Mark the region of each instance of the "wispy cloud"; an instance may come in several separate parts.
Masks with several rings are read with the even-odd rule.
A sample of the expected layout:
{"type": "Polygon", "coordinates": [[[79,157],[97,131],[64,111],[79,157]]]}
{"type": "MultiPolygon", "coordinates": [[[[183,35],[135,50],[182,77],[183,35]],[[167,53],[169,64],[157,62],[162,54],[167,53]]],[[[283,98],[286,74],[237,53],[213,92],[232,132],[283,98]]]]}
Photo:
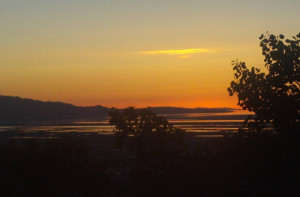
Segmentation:
{"type": "Polygon", "coordinates": [[[158,54],[175,55],[179,55],[180,58],[186,58],[189,56],[187,55],[198,53],[202,53],[211,52],[211,50],[203,48],[198,48],[200,49],[189,49],[173,50],[169,50],[153,51],[143,51],[140,53],[147,54],[154,54],[152,55],[158,54]]]}

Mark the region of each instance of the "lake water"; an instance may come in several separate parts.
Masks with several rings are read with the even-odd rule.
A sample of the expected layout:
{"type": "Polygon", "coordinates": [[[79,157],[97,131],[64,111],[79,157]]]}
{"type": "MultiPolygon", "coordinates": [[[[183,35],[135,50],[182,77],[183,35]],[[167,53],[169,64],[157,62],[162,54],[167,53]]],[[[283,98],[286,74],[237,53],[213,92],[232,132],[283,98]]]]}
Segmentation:
{"type": "MultiPolygon", "coordinates": [[[[246,111],[238,110],[234,110],[236,111],[225,113],[197,113],[175,114],[159,114],[164,116],[176,127],[184,129],[188,132],[194,132],[206,134],[210,136],[217,135],[222,131],[236,131],[247,116],[252,114],[246,111]]],[[[74,122],[67,124],[55,126],[0,126],[0,131],[18,131],[26,133],[27,132],[45,132],[49,133],[54,132],[54,133],[61,132],[95,132],[101,134],[112,134],[113,132],[114,126],[109,125],[108,121],[106,119],[105,121],[93,122],[74,122]]]]}

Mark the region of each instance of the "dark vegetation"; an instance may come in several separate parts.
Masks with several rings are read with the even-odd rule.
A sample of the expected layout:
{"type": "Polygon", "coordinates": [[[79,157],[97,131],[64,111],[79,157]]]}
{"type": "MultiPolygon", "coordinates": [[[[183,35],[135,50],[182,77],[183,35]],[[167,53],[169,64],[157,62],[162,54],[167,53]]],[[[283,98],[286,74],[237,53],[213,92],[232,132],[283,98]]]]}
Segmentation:
{"type": "MultiPolygon", "coordinates": [[[[267,75],[254,68],[248,70],[244,63],[235,62],[235,80],[230,84],[229,93],[238,95],[239,105],[256,113],[253,120],[246,120],[244,124],[246,128],[235,133],[225,133],[224,138],[197,138],[192,134],[173,127],[165,118],[158,116],[149,109],[137,109],[130,107],[124,110],[112,109],[109,114],[111,124],[115,125],[115,134],[110,136],[87,133],[75,133],[50,135],[54,138],[13,139],[12,135],[22,135],[17,132],[0,133],[0,181],[1,192],[7,196],[186,196],[300,196],[300,152],[299,117],[299,34],[292,40],[282,41],[283,36],[266,35],[261,37],[261,45],[266,59],[267,75]],[[275,131],[265,127],[266,124],[273,124],[275,131]],[[114,140],[117,146],[111,146],[114,140]]],[[[46,134],[42,132],[31,135],[41,137],[46,134]]]]}
{"type": "Polygon", "coordinates": [[[0,182],[1,194],[4,196],[88,196],[105,194],[110,184],[110,178],[106,172],[107,167],[104,162],[100,162],[100,160],[95,160],[95,156],[91,154],[88,144],[80,138],[72,136],[60,137],[62,138],[38,140],[29,139],[10,140],[6,143],[2,143],[0,149],[0,182]]]}
{"type": "MultiPolygon", "coordinates": [[[[184,149],[170,150],[173,145],[161,143],[162,147],[148,147],[149,143],[145,142],[146,150],[130,149],[125,148],[121,151],[113,146],[116,137],[95,134],[81,133],[54,134],[52,139],[35,138],[31,139],[9,139],[11,132],[6,136],[1,135],[0,158],[0,185],[1,193],[5,196],[133,196],[295,196],[299,195],[300,181],[300,140],[299,136],[282,138],[281,136],[268,133],[261,134],[253,133],[247,137],[239,135],[222,138],[199,139],[189,133],[185,134],[184,141],[186,145],[184,149]],[[139,155],[138,152],[144,152],[146,155],[139,155]],[[7,140],[3,140],[5,136],[7,140]]],[[[156,141],[156,145],[161,139],[153,139],[149,141],[156,141]]]]}
{"type": "Polygon", "coordinates": [[[172,158],[175,159],[180,157],[180,155],[184,153],[185,143],[184,136],[185,138],[185,131],[181,129],[173,127],[164,117],[158,116],[149,109],[136,109],[132,107],[129,107],[122,111],[116,109],[112,109],[109,114],[110,117],[109,122],[113,125],[115,125],[116,130],[114,131],[115,135],[117,148],[121,149],[125,146],[128,150],[136,152],[137,159],[140,163],[144,163],[146,165],[150,163],[152,167],[159,163],[164,162],[165,158],[168,160],[172,158]]]}
{"type": "Polygon", "coordinates": [[[238,98],[238,104],[244,109],[255,112],[256,115],[255,120],[258,131],[262,130],[267,123],[272,123],[276,131],[282,134],[288,134],[296,132],[299,132],[300,110],[300,33],[291,39],[285,39],[283,35],[276,36],[272,34],[260,35],[260,45],[262,48],[262,55],[264,55],[265,68],[267,69],[267,73],[262,72],[261,69],[255,68],[248,69],[244,62],[234,61],[233,63],[235,72],[234,77],[235,80],[231,82],[230,86],[228,89],[230,95],[237,94],[238,98]]]}

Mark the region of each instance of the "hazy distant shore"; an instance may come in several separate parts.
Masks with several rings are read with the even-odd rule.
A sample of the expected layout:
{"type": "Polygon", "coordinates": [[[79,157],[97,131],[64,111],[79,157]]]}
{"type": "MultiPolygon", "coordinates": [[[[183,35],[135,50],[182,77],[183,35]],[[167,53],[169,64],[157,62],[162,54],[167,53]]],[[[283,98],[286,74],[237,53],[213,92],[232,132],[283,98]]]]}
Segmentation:
{"type": "MultiPolygon", "coordinates": [[[[110,108],[100,105],[83,107],[61,102],[47,102],[36,100],[24,98],[9,96],[4,96],[0,95],[0,125],[19,125],[23,124],[32,125],[43,125],[41,124],[49,125],[58,124],[58,125],[72,122],[85,121],[97,121],[106,120],[110,108]]],[[[184,114],[199,113],[204,114],[221,113],[219,114],[230,113],[236,109],[228,108],[203,108],[199,107],[195,108],[171,107],[149,107],[152,111],[158,114],[164,114],[167,116],[175,116],[179,114],[183,115],[184,114]]]]}

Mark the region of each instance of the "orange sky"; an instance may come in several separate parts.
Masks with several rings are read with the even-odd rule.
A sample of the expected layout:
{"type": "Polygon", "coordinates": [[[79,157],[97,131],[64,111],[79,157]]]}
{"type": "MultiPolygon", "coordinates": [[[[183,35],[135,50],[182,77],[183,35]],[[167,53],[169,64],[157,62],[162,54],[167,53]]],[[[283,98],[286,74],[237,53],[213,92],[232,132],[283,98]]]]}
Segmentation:
{"type": "Polygon", "coordinates": [[[222,1],[199,1],[193,0],[181,1],[177,0],[169,1],[139,1],[135,0],[91,1],[70,0],[62,1],[33,1],[12,0],[0,2],[0,94],[30,98],[46,101],[61,101],[78,105],[101,105],[109,107],[125,107],[131,105],[138,107],[155,106],[208,107],[236,107],[237,98],[228,96],[226,89],[233,78],[231,60],[239,59],[246,62],[248,66],[255,66],[262,67],[263,63],[258,37],[267,31],[276,34],[282,33],[287,36],[296,35],[299,31],[300,22],[294,19],[300,17],[298,9],[300,5],[299,1],[289,0],[283,2],[274,0],[258,1],[238,1],[234,0],[222,1]]]}

